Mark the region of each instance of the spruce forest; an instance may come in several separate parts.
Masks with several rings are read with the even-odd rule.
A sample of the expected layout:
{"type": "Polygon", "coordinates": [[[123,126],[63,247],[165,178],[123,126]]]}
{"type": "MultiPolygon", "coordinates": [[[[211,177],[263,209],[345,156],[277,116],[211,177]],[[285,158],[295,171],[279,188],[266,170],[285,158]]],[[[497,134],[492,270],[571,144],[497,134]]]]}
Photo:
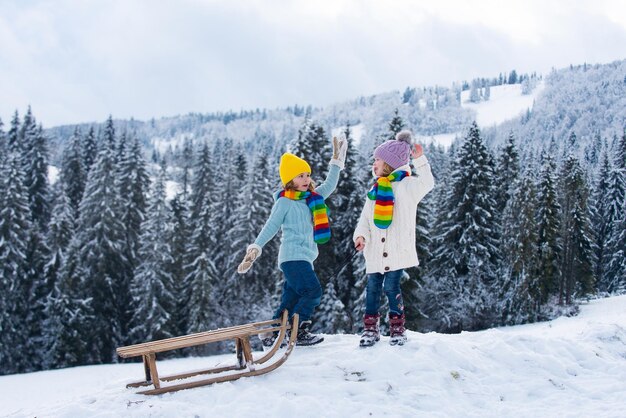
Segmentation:
{"type": "MultiPolygon", "coordinates": [[[[235,270],[271,212],[274,192],[280,187],[277,168],[280,155],[288,150],[310,162],[316,183],[323,182],[331,156],[331,136],[345,135],[349,145],[346,166],[329,200],[332,240],[321,247],[315,268],[324,292],[313,319],[313,332],[354,333],[361,331],[366,280],[362,255],[354,255],[352,234],[372,180],[372,149],[405,128],[424,138],[447,133],[458,133],[449,147],[430,140],[424,147],[436,180],[435,189],[419,204],[416,247],[421,266],[407,270],[402,284],[409,330],[448,333],[548,320],[561,315],[575,315],[580,300],[626,292],[626,60],[608,64],[571,66],[543,76],[510,73],[444,87],[408,87],[404,91],[359,98],[325,108],[302,107],[188,115],[141,121],[108,119],[101,123],[45,128],[36,121],[36,110],[27,109],[0,123],[0,375],[45,369],[118,362],[115,347],[271,318],[282,289],[282,275],[276,263],[280,236],[274,237],[250,272],[239,276],[235,270]],[[488,127],[479,127],[471,110],[460,104],[465,92],[473,104],[490,100],[490,91],[507,84],[520,84],[523,95],[544,86],[533,107],[511,121],[488,127]]],[[[225,345],[186,350],[179,355],[203,355],[232,349],[225,345]]]]}

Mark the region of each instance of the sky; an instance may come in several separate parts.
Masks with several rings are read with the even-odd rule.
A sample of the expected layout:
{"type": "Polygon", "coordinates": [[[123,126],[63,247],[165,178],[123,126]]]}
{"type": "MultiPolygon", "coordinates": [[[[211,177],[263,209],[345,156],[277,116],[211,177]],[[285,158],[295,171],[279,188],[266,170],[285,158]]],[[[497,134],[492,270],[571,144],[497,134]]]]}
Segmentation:
{"type": "Polygon", "coordinates": [[[622,0],[530,0],[526,1],[472,0],[331,0],[303,1],[291,0],[1,0],[0,5],[0,116],[6,127],[16,109],[21,116],[30,105],[35,116],[46,128],[66,124],[100,122],[108,117],[145,120],[188,113],[284,107],[296,104],[322,107],[363,96],[415,87],[442,85],[478,77],[494,77],[507,72],[548,74],[551,69],[586,63],[594,64],[626,59],[626,3],[622,0]]]}
{"type": "MultiPolygon", "coordinates": [[[[155,396],[139,395],[141,389],[125,389],[126,384],[145,377],[142,363],[86,366],[14,375],[0,376],[0,416],[14,418],[46,417],[52,418],[99,417],[238,417],[242,418],[289,417],[427,417],[431,418],[470,417],[490,418],[525,417],[559,418],[566,417],[624,418],[626,410],[626,295],[582,302],[580,315],[545,322],[456,334],[421,333],[407,331],[409,341],[403,346],[390,346],[386,335],[372,348],[359,348],[359,335],[327,335],[321,344],[310,347],[296,347],[283,365],[265,375],[155,396]]],[[[157,361],[159,377],[235,363],[234,354],[157,361]]],[[[261,353],[254,350],[253,359],[260,359],[261,353]]],[[[182,382],[161,382],[164,386],[182,382]]]]}

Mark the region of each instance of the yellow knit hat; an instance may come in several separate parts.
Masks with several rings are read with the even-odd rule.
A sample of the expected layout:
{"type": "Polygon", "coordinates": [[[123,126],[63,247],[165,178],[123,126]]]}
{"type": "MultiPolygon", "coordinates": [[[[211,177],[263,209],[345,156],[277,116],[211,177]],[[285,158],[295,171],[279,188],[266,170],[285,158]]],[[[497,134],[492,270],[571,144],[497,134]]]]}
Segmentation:
{"type": "Polygon", "coordinates": [[[279,167],[279,171],[281,180],[284,186],[285,185],[299,175],[306,172],[310,174],[311,173],[311,169],[308,163],[304,160],[290,153],[284,153],[281,157],[279,167]]]}

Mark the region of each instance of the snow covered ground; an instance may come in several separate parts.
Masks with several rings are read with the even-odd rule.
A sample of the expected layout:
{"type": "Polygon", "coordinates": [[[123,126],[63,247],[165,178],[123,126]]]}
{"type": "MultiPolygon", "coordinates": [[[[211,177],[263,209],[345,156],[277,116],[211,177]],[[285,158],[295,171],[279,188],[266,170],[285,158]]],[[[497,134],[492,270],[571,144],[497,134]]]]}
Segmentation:
{"type": "MultiPolygon", "coordinates": [[[[523,95],[522,92],[521,84],[495,86],[490,88],[490,100],[476,103],[468,102],[470,91],[466,90],[461,93],[461,106],[473,110],[476,114],[475,118],[479,128],[483,128],[490,127],[515,118],[521,114],[532,108],[536,99],[544,89],[544,83],[540,82],[534,90],[529,95],[523,95]]],[[[454,132],[428,136],[418,136],[418,140],[423,144],[433,143],[447,147],[451,145],[457,137],[463,137],[466,132],[454,132]]]]}
{"type": "MultiPolygon", "coordinates": [[[[267,375],[151,397],[135,394],[133,390],[124,388],[126,383],[140,379],[142,375],[142,364],[100,365],[0,377],[0,416],[5,417],[285,417],[363,417],[367,416],[422,417],[626,417],[626,295],[591,302],[583,305],[580,316],[558,319],[550,322],[451,335],[409,333],[409,342],[403,347],[389,347],[387,337],[371,349],[359,349],[357,335],[329,335],[320,346],[305,348],[297,347],[285,364],[267,375]]],[[[233,359],[229,355],[162,361],[159,370],[163,375],[178,370],[196,369],[233,359]]]]}
{"type": "Polygon", "coordinates": [[[476,103],[468,102],[470,91],[467,90],[461,93],[461,106],[476,111],[476,122],[480,128],[489,127],[517,117],[522,113],[532,108],[535,100],[545,87],[544,83],[540,82],[534,90],[529,95],[523,95],[521,84],[504,85],[491,87],[489,100],[476,103]]]}

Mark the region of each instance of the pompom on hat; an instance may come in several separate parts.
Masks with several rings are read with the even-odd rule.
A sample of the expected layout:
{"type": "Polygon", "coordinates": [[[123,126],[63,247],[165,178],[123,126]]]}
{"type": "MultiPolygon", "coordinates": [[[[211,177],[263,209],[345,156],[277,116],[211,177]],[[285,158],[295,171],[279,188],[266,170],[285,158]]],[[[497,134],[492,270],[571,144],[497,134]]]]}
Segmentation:
{"type": "Polygon", "coordinates": [[[397,133],[394,140],[387,141],[376,148],[374,152],[374,157],[382,160],[390,166],[394,170],[409,163],[411,152],[412,141],[413,137],[411,132],[407,130],[404,130],[397,133]]]}
{"type": "Polygon", "coordinates": [[[279,171],[281,182],[285,185],[299,175],[303,173],[311,173],[311,169],[309,164],[304,160],[291,153],[284,153],[281,157],[279,165],[279,171]]]}

